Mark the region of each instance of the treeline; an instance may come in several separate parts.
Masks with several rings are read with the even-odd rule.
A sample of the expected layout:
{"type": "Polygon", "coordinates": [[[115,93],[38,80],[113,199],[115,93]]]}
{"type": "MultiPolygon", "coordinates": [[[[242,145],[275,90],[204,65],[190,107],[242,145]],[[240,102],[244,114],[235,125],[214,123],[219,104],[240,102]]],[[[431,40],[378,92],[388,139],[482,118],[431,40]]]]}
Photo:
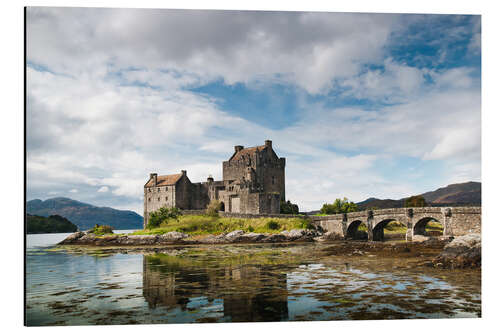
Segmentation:
{"type": "Polygon", "coordinates": [[[27,234],[54,233],[61,233],[75,232],[79,229],[77,226],[65,218],[61,216],[57,215],[52,215],[48,217],[27,214],[27,234]]]}

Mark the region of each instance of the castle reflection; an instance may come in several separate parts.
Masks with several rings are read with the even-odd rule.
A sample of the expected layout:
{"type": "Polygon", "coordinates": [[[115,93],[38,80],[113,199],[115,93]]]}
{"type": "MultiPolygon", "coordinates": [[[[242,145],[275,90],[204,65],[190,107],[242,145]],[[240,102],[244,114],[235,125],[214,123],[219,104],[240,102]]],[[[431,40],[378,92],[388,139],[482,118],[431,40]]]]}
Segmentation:
{"type": "Polygon", "coordinates": [[[195,300],[203,299],[212,304],[216,300],[222,303],[221,316],[233,322],[262,321],[280,321],[288,319],[287,290],[287,277],[285,273],[273,272],[263,269],[258,265],[239,260],[199,260],[188,257],[185,258],[163,254],[145,255],[143,262],[143,295],[151,308],[165,307],[169,312],[178,309],[184,312],[192,310],[189,305],[195,300]]]}

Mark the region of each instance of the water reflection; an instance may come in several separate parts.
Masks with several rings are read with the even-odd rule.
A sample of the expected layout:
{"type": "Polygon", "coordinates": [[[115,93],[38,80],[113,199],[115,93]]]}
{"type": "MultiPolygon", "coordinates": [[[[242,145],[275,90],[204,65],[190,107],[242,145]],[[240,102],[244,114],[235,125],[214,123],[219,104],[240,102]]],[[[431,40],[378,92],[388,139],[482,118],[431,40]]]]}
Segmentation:
{"type": "Polygon", "coordinates": [[[342,320],[365,319],[471,317],[479,317],[481,313],[480,271],[471,270],[438,270],[416,265],[417,259],[359,256],[355,257],[330,255],[323,251],[325,246],[312,244],[292,245],[271,245],[167,247],[160,253],[119,253],[98,248],[91,249],[75,248],[33,248],[27,250],[27,325],[56,325],[160,323],[275,321],[298,320],[342,320]]]}
{"type": "Polygon", "coordinates": [[[180,259],[173,256],[162,254],[144,256],[143,271],[143,295],[151,308],[162,306],[169,310],[179,307],[183,311],[196,311],[200,305],[211,304],[216,300],[220,306],[220,315],[228,320],[235,322],[264,321],[282,321],[288,319],[287,280],[287,274],[267,272],[265,268],[251,265],[225,265],[207,267],[188,259],[180,259]]]}

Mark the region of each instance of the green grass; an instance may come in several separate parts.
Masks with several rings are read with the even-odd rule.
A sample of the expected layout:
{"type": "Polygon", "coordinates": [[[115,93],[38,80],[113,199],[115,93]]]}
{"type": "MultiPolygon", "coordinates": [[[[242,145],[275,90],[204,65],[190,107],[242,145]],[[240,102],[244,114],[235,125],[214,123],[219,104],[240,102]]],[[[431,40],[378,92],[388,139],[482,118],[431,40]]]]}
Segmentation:
{"type": "Polygon", "coordinates": [[[387,234],[406,234],[407,228],[405,224],[395,221],[390,221],[384,228],[384,233],[387,234]]]}
{"type": "Polygon", "coordinates": [[[157,228],[141,230],[132,234],[139,235],[164,234],[173,231],[181,232],[192,235],[217,234],[238,230],[242,230],[246,232],[267,233],[279,233],[284,230],[301,229],[309,229],[313,227],[308,220],[296,217],[292,218],[238,218],[203,216],[188,215],[180,216],[178,220],[170,219],[163,223],[157,228]]]}
{"type": "Polygon", "coordinates": [[[443,227],[439,222],[433,221],[429,221],[426,226],[425,230],[426,232],[437,233],[443,233],[443,227]]]}

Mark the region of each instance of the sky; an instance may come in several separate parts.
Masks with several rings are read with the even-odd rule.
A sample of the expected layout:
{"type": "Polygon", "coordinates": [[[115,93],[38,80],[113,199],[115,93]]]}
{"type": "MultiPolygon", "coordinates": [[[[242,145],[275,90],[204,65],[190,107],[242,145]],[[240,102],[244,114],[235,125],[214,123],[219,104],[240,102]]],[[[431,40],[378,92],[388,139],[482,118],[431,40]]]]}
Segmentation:
{"type": "Polygon", "coordinates": [[[319,209],[323,203],[345,197],[356,202],[372,197],[396,199],[436,189],[452,183],[481,180],[481,17],[468,15],[364,14],[349,13],[220,11],[28,7],[27,12],[27,90],[26,113],[27,200],[66,197],[100,206],[133,210],[142,215],[144,186],[151,172],[171,174],[186,170],[191,182],[205,181],[208,175],[222,179],[222,161],[229,159],[236,145],[257,146],[270,139],[278,156],[286,158],[286,196],[303,211],[319,209]]]}

